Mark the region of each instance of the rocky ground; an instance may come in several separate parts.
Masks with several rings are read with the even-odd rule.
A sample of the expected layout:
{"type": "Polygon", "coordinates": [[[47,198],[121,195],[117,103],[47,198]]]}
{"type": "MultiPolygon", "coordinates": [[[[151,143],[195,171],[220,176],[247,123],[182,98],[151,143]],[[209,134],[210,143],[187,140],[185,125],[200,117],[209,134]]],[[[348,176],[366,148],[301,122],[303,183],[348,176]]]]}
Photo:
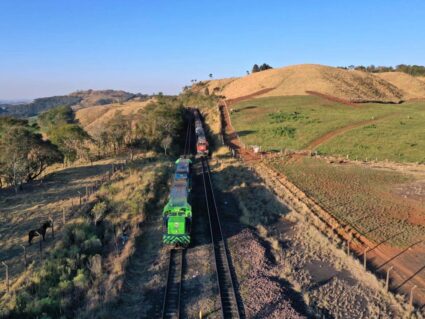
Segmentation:
{"type": "MultiPolygon", "coordinates": [[[[386,293],[382,284],[371,273],[364,271],[361,264],[336,246],[306,220],[305,212],[293,210],[280,194],[275,195],[261,177],[257,175],[253,169],[248,168],[233,160],[221,159],[214,164],[216,188],[221,190],[222,212],[235,271],[238,276],[239,292],[244,304],[247,318],[290,318],[309,317],[344,318],[408,318],[408,312],[403,299],[386,293]]],[[[420,318],[420,313],[412,316],[420,318]]]]}

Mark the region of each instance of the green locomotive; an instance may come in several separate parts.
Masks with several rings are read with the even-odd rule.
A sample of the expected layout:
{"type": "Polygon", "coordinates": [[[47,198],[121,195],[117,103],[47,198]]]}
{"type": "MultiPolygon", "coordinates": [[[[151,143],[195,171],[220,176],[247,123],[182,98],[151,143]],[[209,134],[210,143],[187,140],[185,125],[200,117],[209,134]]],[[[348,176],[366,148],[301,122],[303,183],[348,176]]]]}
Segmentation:
{"type": "Polygon", "coordinates": [[[164,231],[163,236],[163,243],[187,247],[190,243],[190,232],[192,217],[192,209],[190,203],[191,170],[191,160],[189,159],[180,158],[176,162],[176,169],[172,186],[170,192],[169,198],[167,203],[163,210],[163,227],[164,231]]]}

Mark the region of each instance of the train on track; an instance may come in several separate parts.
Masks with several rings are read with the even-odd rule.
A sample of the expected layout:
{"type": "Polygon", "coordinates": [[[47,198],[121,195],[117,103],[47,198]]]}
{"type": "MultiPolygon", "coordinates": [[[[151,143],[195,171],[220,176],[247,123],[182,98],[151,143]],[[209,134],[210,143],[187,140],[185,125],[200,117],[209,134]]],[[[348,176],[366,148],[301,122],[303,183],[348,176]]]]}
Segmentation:
{"type": "Polygon", "coordinates": [[[196,145],[197,155],[202,156],[208,156],[209,152],[209,145],[207,140],[206,137],[202,122],[201,117],[198,110],[194,110],[195,126],[196,141],[196,145]]]}
{"type": "Polygon", "coordinates": [[[192,218],[192,208],[190,202],[191,178],[191,168],[192,160],[184,158],[179,158],[176,162],[176,168],[172,184],[168,201],[163,210],[163,243],[168,244],[172,244],[178,246],[188,246],[190,243],[190,234],[192,218]]]}
{"type": "MultiPolygon", "coordinates": [[[[189,131],[193,124],[189,122],[187,139],[185,149],[185,154],[176,161],[176,167],[168,201],[163,210],[163,243],[173,245],[185,247],[190,244],[190,234],[192,219],[191,195],[190,193],[192,182],[191,174],[192,162],[189,158],[190,152],[190,137],[191,133],[189,131]]],[[[198,156],[208,156],[208,144],[199,111],[195,109],[192,111],[195,124],[196,146],[196,151],[198,156]]]]}

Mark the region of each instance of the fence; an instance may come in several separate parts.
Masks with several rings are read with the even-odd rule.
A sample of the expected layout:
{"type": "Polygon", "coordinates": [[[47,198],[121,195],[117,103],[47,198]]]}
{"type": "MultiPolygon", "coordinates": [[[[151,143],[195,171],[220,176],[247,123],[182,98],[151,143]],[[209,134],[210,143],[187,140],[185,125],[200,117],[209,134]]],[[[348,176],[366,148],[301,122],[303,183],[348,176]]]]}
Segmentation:
{"type": "MultiPolygon", "coordinates": [[[[84,214],[89,207],[87,206],[90,202],[91,199],[101,187],[104,183],[111,181],[112,177],[115,172],[124,170],[129,161],[125,159],[124,163],[112,164],[110,169],[99,179],[89,185],[85,186],[85,191],[77,191],[77,202],[74,206],[74,198],[70,198],[71,206],[69,209],[64,208],[60,211],[50,212],[47,214],[51,230],[51,238],[55,240],[55,231],[58,232],[58,225],[64,228],[68,221],[76,215],[84,214]],[[57,223],[61,220],[60,224],[57,223]]],[[[43,232],[40,229],[34,230],[35,238],[38,238],[38,244],[26,246],[25,243],[18,245],[22,249],[21,254],[22,265],[25,270],[38,259],[40,267],[43,263],[45,258],[43,254],[43,234],[39,232],[43,232]],[[32,250],[34,257],[31,261],[31,248],[32,250]]],[[[11,280],[12,267],[17,267],[16,264],[12,266],[5,261],[1,261],[1,265],[4,269],[4,289],[3,293],[12,294],[13,292],[11,280]]],[[[47,236],[47,229],[44,235],[47,236]]]]}

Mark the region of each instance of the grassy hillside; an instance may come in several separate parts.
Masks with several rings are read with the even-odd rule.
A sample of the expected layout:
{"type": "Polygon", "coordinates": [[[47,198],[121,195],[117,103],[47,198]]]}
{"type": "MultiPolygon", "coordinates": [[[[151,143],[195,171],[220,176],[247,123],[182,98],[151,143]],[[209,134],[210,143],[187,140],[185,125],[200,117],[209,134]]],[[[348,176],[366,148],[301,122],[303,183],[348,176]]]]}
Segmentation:
{"type": "Polygon", "coordinates": [[[425,161],[425,133],[423,129],[423,125],[425,118],[425,102],[410,102],[399,105],[389,104],[364,104],[353,107],[311,96],[291,96],[289,97],[274,97],[260,98],[239,103],[233,107],[232,121],[242,140],[247,145],[260,145],[265,150],[278,150],[286,148],[295,150],[308,149],[317,150],[323,153],[356,156],[360,159],[373,158],[384,160],[419,162],[425,161]]]}
{"type": "Polygon", "coordinates": [[[92,135],[96,135],[105,125],[119,113],[126,116],[135,114],[146,106],[151,100],[146,101],[128,101],[124,103],[119,103],[104,105],[94,106],[80,109],[76,111],[76,118],[87,132],[92,135]]]}

